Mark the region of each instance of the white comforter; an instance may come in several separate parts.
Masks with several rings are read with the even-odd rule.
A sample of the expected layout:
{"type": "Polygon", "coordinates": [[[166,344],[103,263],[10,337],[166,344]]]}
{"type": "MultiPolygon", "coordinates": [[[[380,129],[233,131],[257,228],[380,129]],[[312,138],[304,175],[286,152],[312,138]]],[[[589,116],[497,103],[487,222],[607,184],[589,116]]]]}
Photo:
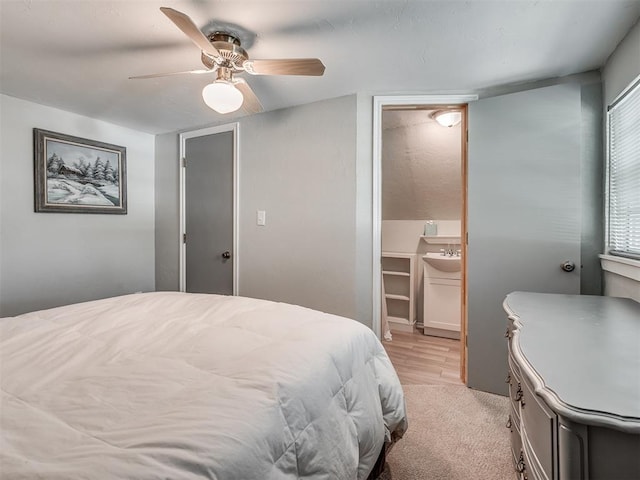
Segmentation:
{"type": "Polygon", "coordinates": [[[401,435],[406,427],[404,399],[398,378],[382,346],[369,329],[354,321],[296,306],[240,297],[171,293],[149,293],[118,297],[0,319],[0,374],[2,394],[0,408],[0,479],[184,479],[207,478],[223,480],[309,479],[348,480],[367,478],[385,439],[393,433],[401,435]]]}

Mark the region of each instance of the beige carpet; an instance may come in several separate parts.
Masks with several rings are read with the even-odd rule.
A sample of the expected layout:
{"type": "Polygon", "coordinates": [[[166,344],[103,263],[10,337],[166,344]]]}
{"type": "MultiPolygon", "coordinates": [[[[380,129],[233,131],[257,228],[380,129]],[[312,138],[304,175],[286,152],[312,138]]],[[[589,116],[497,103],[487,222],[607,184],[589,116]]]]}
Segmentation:
{"type": "Polygon", "coordinates": [[[510,457],[509,431],[505,426],[508,415],[508,398],[472,390],[464,386],[444,385],[404,385],[409,421],[409,428],[406,434],[393,448],[387,459],[388,467],[379,480],[466,480],[470,479],[513,480],[515,476],[510,457]]]}

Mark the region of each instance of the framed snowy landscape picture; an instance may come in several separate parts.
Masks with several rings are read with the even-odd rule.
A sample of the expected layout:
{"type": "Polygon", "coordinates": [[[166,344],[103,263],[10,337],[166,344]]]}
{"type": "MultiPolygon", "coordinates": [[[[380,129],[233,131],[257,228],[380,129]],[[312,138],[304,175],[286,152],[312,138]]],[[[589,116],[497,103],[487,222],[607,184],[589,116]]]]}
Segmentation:
{"type": "Polygon", "coordinates": [[[126,148],[119,146],[39,129],[34,128],[35,212],[127,214],[126,181],[126,148]]]}

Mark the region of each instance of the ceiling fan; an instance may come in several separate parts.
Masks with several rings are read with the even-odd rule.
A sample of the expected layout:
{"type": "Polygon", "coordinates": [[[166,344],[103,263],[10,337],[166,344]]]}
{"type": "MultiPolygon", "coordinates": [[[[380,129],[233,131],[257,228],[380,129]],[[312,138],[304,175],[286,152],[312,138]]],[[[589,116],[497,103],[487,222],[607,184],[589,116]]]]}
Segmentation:
{"type": "Polygon", "coordinates": [[[235,36],[227,32],[217,31],[205,36],[187,15],[171,8],[161,6],[160,10],[185,34],[202,50],[201,59],[206,69],[135,76],[129,79],[146,79],[174,75],[216,73],[216,79],[202,90],[203,99],[210,108],[221,114],[230,113],[241,108],[248,113],[256,113],[262,111],[263,107],[251,88],[243,78],[236,78],[235,75],[246,72],[252,75],[291,75],[322,76],[326,66],[317,58],[250,60],[247,52],[241,46],[240,40],[235,36]]]}

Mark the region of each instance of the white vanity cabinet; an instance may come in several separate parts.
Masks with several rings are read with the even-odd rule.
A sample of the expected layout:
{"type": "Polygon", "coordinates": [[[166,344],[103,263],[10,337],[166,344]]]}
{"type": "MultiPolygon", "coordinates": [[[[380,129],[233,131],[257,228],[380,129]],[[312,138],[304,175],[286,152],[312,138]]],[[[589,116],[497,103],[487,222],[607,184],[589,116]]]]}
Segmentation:
{"type": "Polygon", "coordinates": [[[422,257],[424,266],[423,289],[424,334],[457,339],[460,339],[461,311],[461,258],[457,256],[446,256],[435,253],[428,253],[422,257]]]}
{"type": "Polygon", "coordinates": [[[514,465],[520,479],[537,480],[640,480],[640,304],[630,299],[608,297],[515,292],[508,295],[503,304],[509,318],[507,330],[509,371],[507,377],[511,406],[506,426],[511,429],[511,443],[514,465]]]}

